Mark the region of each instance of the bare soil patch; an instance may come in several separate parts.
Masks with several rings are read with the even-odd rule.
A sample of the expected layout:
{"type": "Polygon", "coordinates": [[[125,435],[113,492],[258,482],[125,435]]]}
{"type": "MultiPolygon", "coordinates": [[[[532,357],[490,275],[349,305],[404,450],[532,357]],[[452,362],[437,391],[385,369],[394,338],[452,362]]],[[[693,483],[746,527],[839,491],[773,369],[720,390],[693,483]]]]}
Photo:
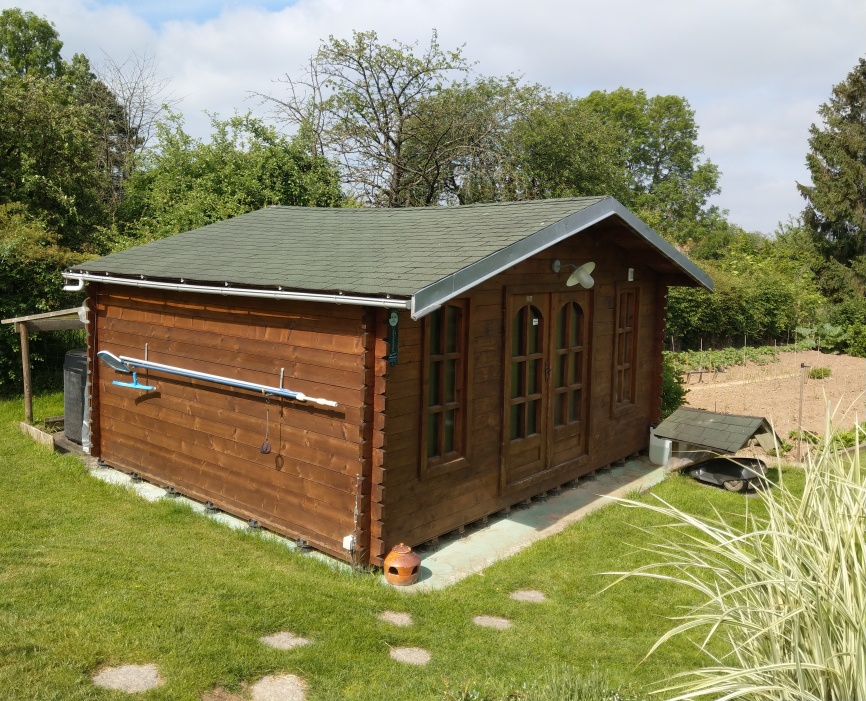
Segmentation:
{"type": "Polygon", "coordinates": [[[726,413],[765,417],[772,422],[777,432],[783,439],[788,440],[789,432],[798,428],[798,417],[802,363],[813,367],[825,367],[831,370],[830,377],[820,380],[806,378],[803,393],[803,429],[823,436],[829,402],[834,429],[847,430],[866,419],[866,359],[840,355],[823,354],[817,351],[802,351],[794,353],[779,353],[779,362],[763,365],[749,364],[730,368],[727,373],[714,376],[705,375],[701,383],[694,377],[688,385],[687,405],[694,407],[726,413]]]}

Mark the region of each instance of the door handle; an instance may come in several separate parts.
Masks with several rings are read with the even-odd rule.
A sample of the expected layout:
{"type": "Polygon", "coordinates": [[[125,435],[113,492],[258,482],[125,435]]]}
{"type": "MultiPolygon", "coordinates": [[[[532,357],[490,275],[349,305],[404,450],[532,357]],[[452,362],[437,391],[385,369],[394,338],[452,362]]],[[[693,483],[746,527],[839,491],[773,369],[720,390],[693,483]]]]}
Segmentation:
{"type": "Polygon", "coordinates": [[[546,364],[544,369],[545,373],[545,382],[549,382],[552,369],[550,365],[546,364]]]}

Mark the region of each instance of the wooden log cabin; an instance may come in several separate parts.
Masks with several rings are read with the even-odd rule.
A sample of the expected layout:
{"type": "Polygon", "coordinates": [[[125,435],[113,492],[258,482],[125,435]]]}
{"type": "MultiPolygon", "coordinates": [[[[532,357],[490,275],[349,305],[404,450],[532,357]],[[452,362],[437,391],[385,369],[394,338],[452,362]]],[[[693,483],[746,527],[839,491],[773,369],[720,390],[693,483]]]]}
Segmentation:
{"type": "Polygon", "coordinates": [[[379,565],[395,543],[417,545],[646,448],[650,423],[659,419],[665,299],[669,285],[713,287],[708,276],[612,197],[586,198],[417,209],[324,209],[275,206],[85,263],[64,273],[69,289],[86,286],[88,311],[90,451],[106,463],[308,543],[337,557],[379,565]],[[253,384],[253,390],[139,365],[136,383],[97,358],[97,351],[253,384]],[[280,396],[263,389],[280,387],[337,403],[335,407],[280,396]]]}

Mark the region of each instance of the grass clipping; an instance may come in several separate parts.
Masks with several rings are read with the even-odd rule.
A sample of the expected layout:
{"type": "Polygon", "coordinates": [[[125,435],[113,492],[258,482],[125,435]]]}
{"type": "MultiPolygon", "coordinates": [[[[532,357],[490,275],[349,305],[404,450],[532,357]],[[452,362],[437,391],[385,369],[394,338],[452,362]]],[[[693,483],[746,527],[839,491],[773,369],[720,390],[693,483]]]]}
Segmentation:
{"type": "Polygon", "coordinates": [[[670,530],[646,550],[662,556],[656,563],[621,575],[618,581],[631,576],[649,577],[690,587],[701,595],[702,604],[675,620],[679,623],[659,639],[648,655],[675,635],[700,631],[701,648],[709,655],[711,665],[675,675],[660,692],[678,699],[752,699],[814,701],[866,699],[866,491],[858,453],[865,433],[858,431],[857,450],[850,456],[835,454],[828,447],[807,461],[803,495],[792,493],[782,480],[760,496],[765,509],[747,508],[746,516],[724,517],[717,512],[712,520],[700,520],[659,499],[650,503],[626,502],[629,507],[650,509],[668,518],[670,530]]]}

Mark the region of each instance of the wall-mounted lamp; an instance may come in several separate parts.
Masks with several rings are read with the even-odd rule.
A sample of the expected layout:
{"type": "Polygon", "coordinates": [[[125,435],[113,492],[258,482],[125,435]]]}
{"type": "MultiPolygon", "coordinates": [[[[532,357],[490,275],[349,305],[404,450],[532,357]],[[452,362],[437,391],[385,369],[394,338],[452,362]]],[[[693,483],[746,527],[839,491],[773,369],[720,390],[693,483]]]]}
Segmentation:
{"type": "MultiPolygon", "coordinates": [[[[566,282],[567,286],[571,287],[579,284],[583,288],[588,289],[592,288],[594,284],[594,280],[591,274],[594,269],[596,264],[590,261],[580,266],[569,264],[563,264],[573,269],[573,271],[566,282]]],[[[559,273],[563,265],[559,260],[555,260],[552,266],[554,273],[559,273]]]]}

